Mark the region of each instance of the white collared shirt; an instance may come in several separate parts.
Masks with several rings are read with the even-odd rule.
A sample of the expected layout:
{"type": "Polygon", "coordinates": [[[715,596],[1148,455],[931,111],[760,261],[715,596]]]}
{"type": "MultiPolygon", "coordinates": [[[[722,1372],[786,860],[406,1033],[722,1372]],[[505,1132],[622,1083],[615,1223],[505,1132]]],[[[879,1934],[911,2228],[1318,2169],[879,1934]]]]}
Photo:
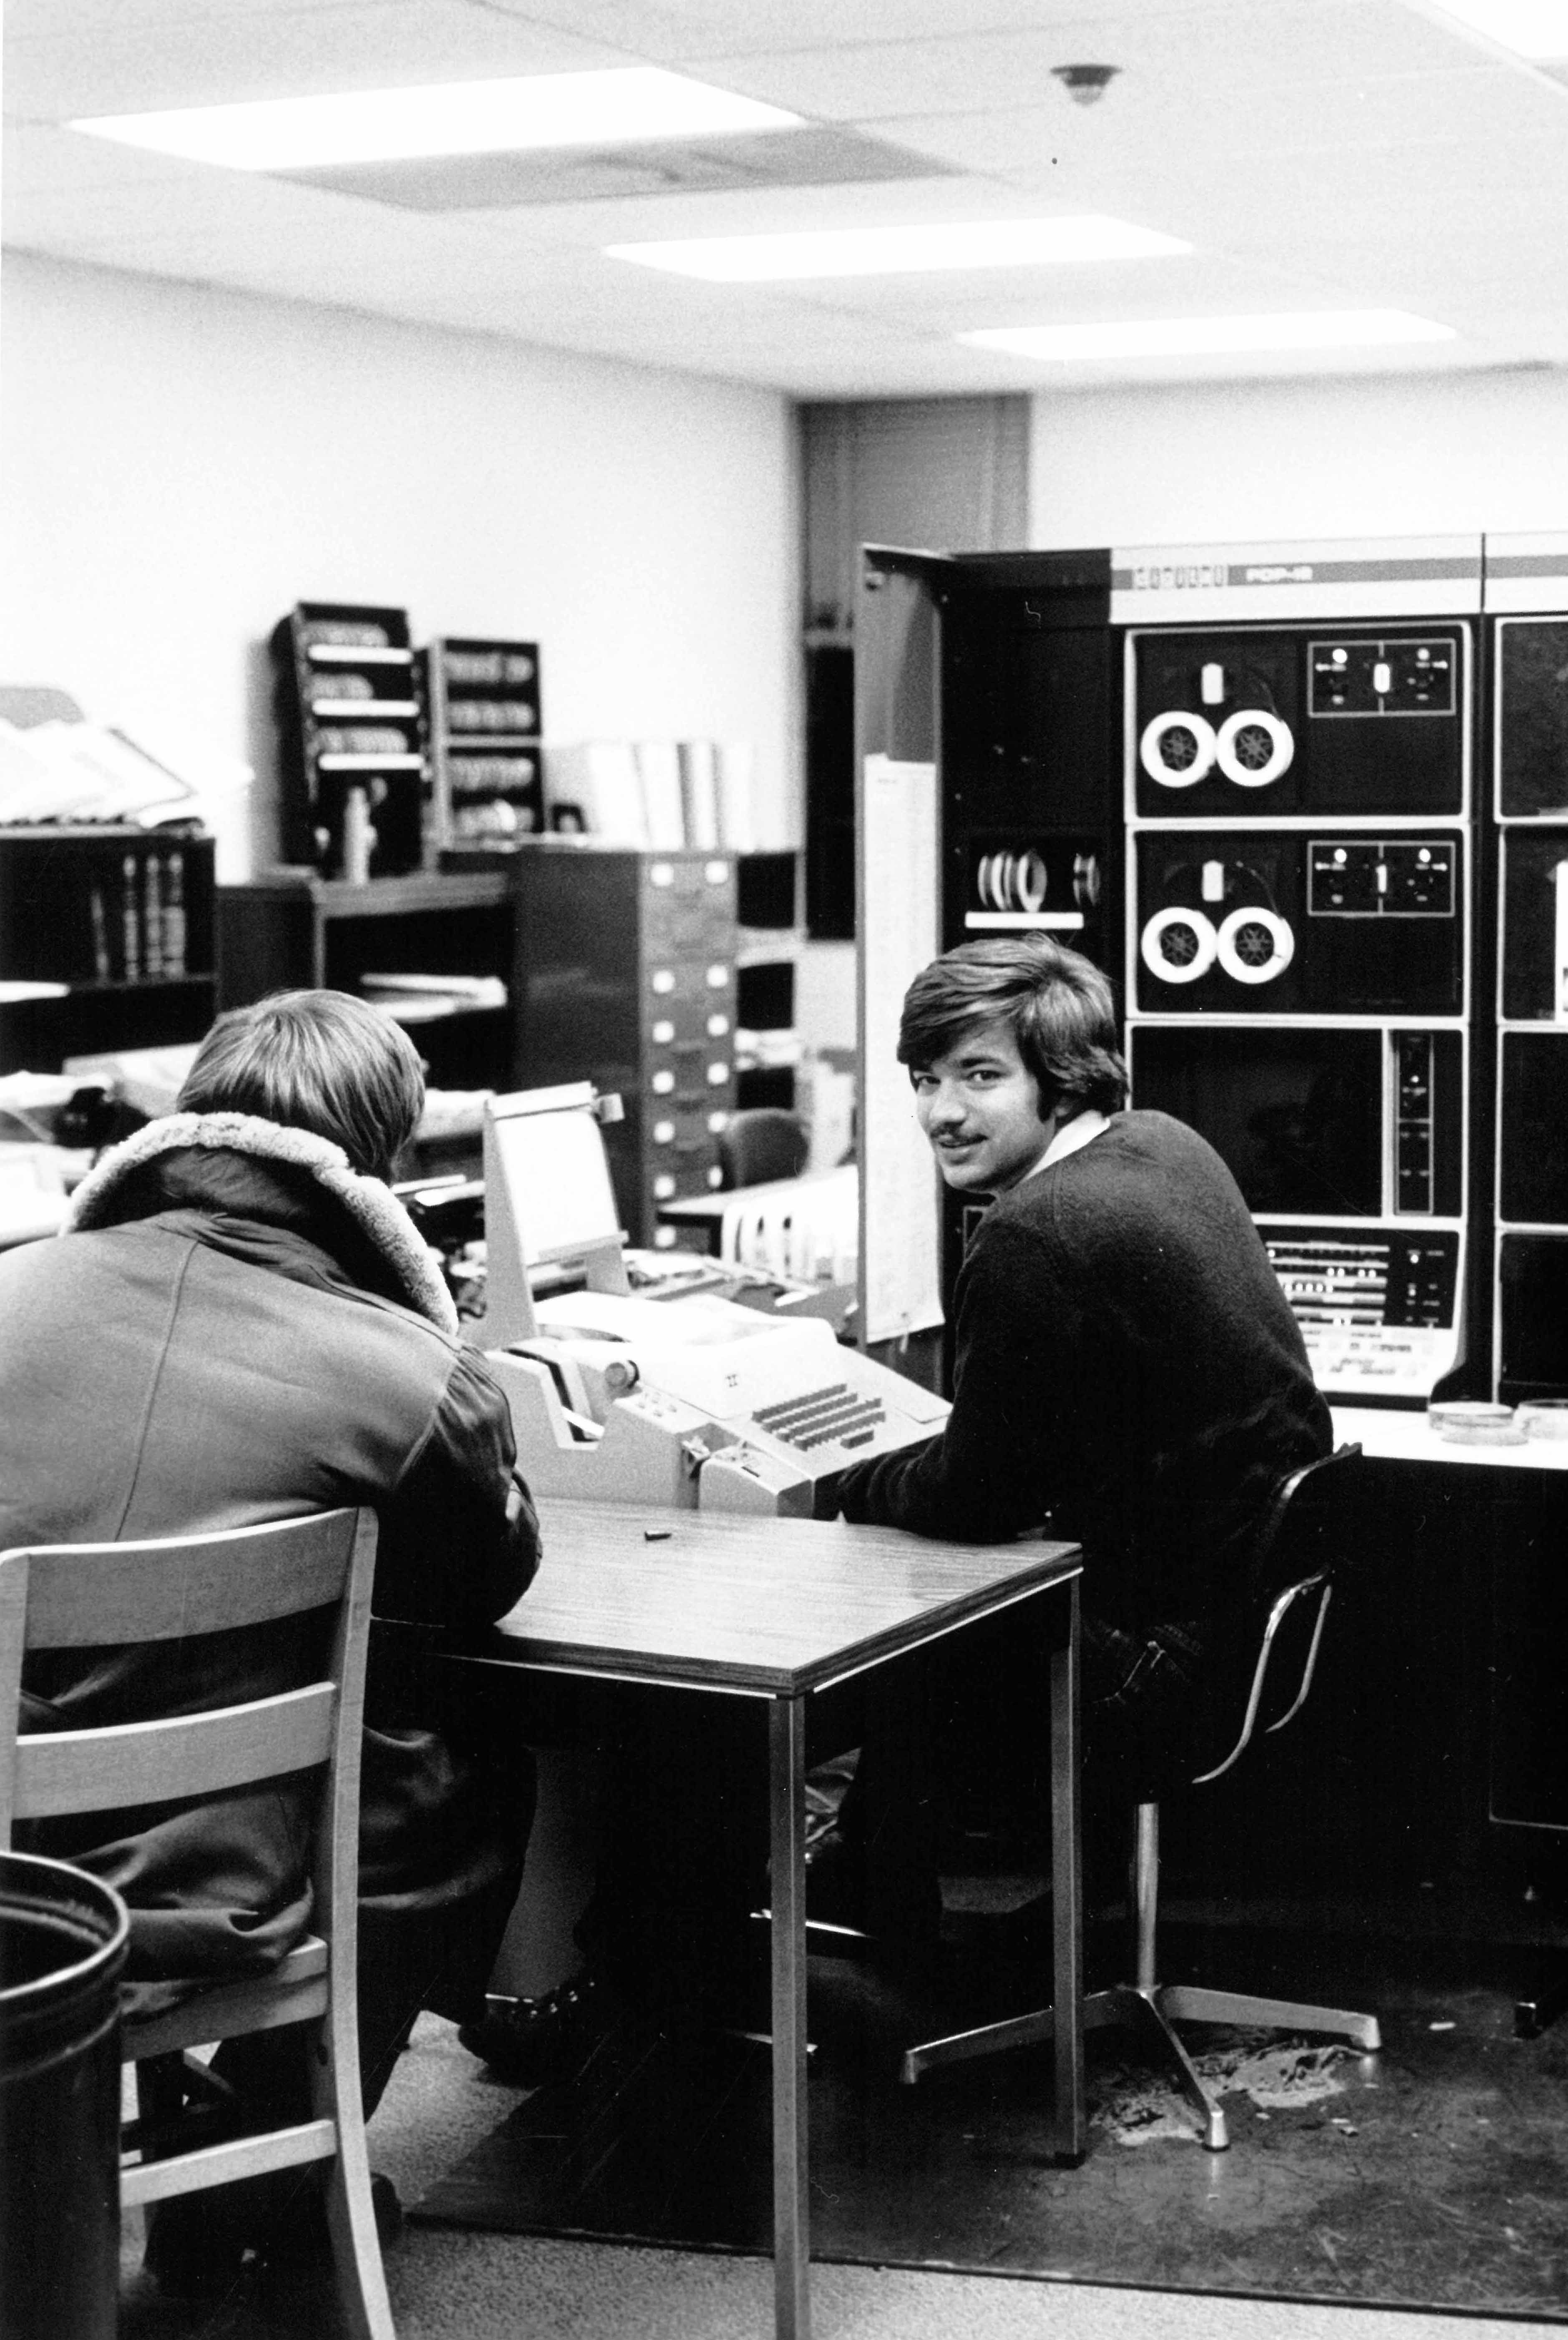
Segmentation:
{"type": "Polygon", "coordinates": [[[1030,1176],[1072,1154],[1088,1143],[1109,1126],[1109,1117],[1099,1110],[1087,1107],[1057,1129],[1040,1159],[1025,1176],[1030,1176]]]}

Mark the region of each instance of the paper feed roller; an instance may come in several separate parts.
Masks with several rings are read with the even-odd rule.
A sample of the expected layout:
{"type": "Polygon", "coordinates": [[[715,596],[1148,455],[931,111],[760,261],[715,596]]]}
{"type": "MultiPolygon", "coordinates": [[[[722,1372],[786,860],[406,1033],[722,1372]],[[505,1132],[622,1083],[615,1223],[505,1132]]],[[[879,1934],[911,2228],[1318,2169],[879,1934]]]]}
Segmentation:
{"type": "Polygon", "coordinates": [[[849,1464],[925,1443],[947,1419],[947,1403],[836,1341],[828,1324],[815,1317],[783,1323],[708,1294],[697,1294],[674,1304],[587,1292],[540,1303],[538,1335],[487,1359],[511,1398],[521,1469],[543,1495],[577,1493],[765,1512],[829,1515],[839,1473],[849,1464]]]}

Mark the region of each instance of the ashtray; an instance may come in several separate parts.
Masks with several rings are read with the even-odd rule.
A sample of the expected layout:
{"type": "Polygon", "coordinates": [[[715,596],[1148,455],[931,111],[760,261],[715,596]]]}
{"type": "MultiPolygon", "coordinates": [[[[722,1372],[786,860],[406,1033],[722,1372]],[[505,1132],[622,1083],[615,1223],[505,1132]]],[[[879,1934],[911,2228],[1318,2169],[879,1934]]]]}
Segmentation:
{"type": "Polygon", "coordinates": [[[1515,1411],[1515,1422],[1527,1438],[1540,1440],[1568,1440],[1568,1400],[1533,1400],[1523,1402],[1515,1411]]]}
{"type": "Polygon", "coordinates": [[[1454,1401],[1435,1402],[1428,1407],[1428,1417],[1434,1430],[1444,1442],[1492,1446],[1515,1445],[1525,1443],[1525,1431],[1517,1423],[1511,1407],[1485,1401],[1454,1401]]]}

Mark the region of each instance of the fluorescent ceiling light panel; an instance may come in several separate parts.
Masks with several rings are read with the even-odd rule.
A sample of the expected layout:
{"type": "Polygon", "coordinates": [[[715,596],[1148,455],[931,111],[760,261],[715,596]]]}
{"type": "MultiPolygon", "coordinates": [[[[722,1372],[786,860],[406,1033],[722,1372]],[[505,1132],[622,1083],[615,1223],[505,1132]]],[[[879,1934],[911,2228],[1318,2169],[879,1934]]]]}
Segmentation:
{"type": "Polygon", "coordinates": [[[965,332],[955,337],[963,343],[1047,361],[1064,361],[1156,355],[1343,348],[1442,341],[1457,337],[1453,328],[1395,310],[1354,310],[1228,317],[1201,317],[1047,327],[1004,328],[965,332]]]}
{"type": "Polygon", "coordinates": [[[1133,259],[1187,253],[1193,247],[1181,240],[1100,215],[1063,218],[836,230],[614,244],[604,249],[610,256],[710,281],[755,282],[1133,259]]]}
{"type": "Polygon", "coordinates": [[[68,126],[90,134],[194,160],[260,173],[333,164],[602,144],[798,127],[802,117],[656,67],[630,67],[315,96],[74,120],[68,126]]]}
{"type": "Polygon", "coordinates": [[[1568,57],[1568,0],[1439,0],[1444,13],[1530,59],[1560,59],[1568,57]]]}

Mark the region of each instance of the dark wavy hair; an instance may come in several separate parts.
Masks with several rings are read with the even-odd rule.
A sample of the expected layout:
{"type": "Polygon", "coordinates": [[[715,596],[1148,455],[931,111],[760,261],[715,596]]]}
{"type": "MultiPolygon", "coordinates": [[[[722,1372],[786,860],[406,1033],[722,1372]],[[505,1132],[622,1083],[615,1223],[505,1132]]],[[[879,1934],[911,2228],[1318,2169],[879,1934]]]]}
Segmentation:
{"type": "Polygon", "coordinates": [[[898,1061],[915,1069],[928,1066],[983,1025],[999,1019],[1010,1025],[1021,1060],[1037,1083],[1042,1115],[1062,1100],[1109,1113],[1120,1110],[1127,1096],[1127,1073],[1120,1052],[1113,993],[1106,976],[1087,959],[1044,937],[999,937],[964,944],[928,965],[910,985],[902,1007],[898,1061]]]}
{"type": "Polygon", "coordinates": [[[396,1156],[411,1137],[422,1111],[425,1086],[422,1063],[402,1027],[362,998],[329,988],[283,991],[222,1015],[211,1027],[176,1100],[175,1111],[244,1113],[317,1135],[342,1146],[354,1171],[388,1179],[396,1156]]]}

